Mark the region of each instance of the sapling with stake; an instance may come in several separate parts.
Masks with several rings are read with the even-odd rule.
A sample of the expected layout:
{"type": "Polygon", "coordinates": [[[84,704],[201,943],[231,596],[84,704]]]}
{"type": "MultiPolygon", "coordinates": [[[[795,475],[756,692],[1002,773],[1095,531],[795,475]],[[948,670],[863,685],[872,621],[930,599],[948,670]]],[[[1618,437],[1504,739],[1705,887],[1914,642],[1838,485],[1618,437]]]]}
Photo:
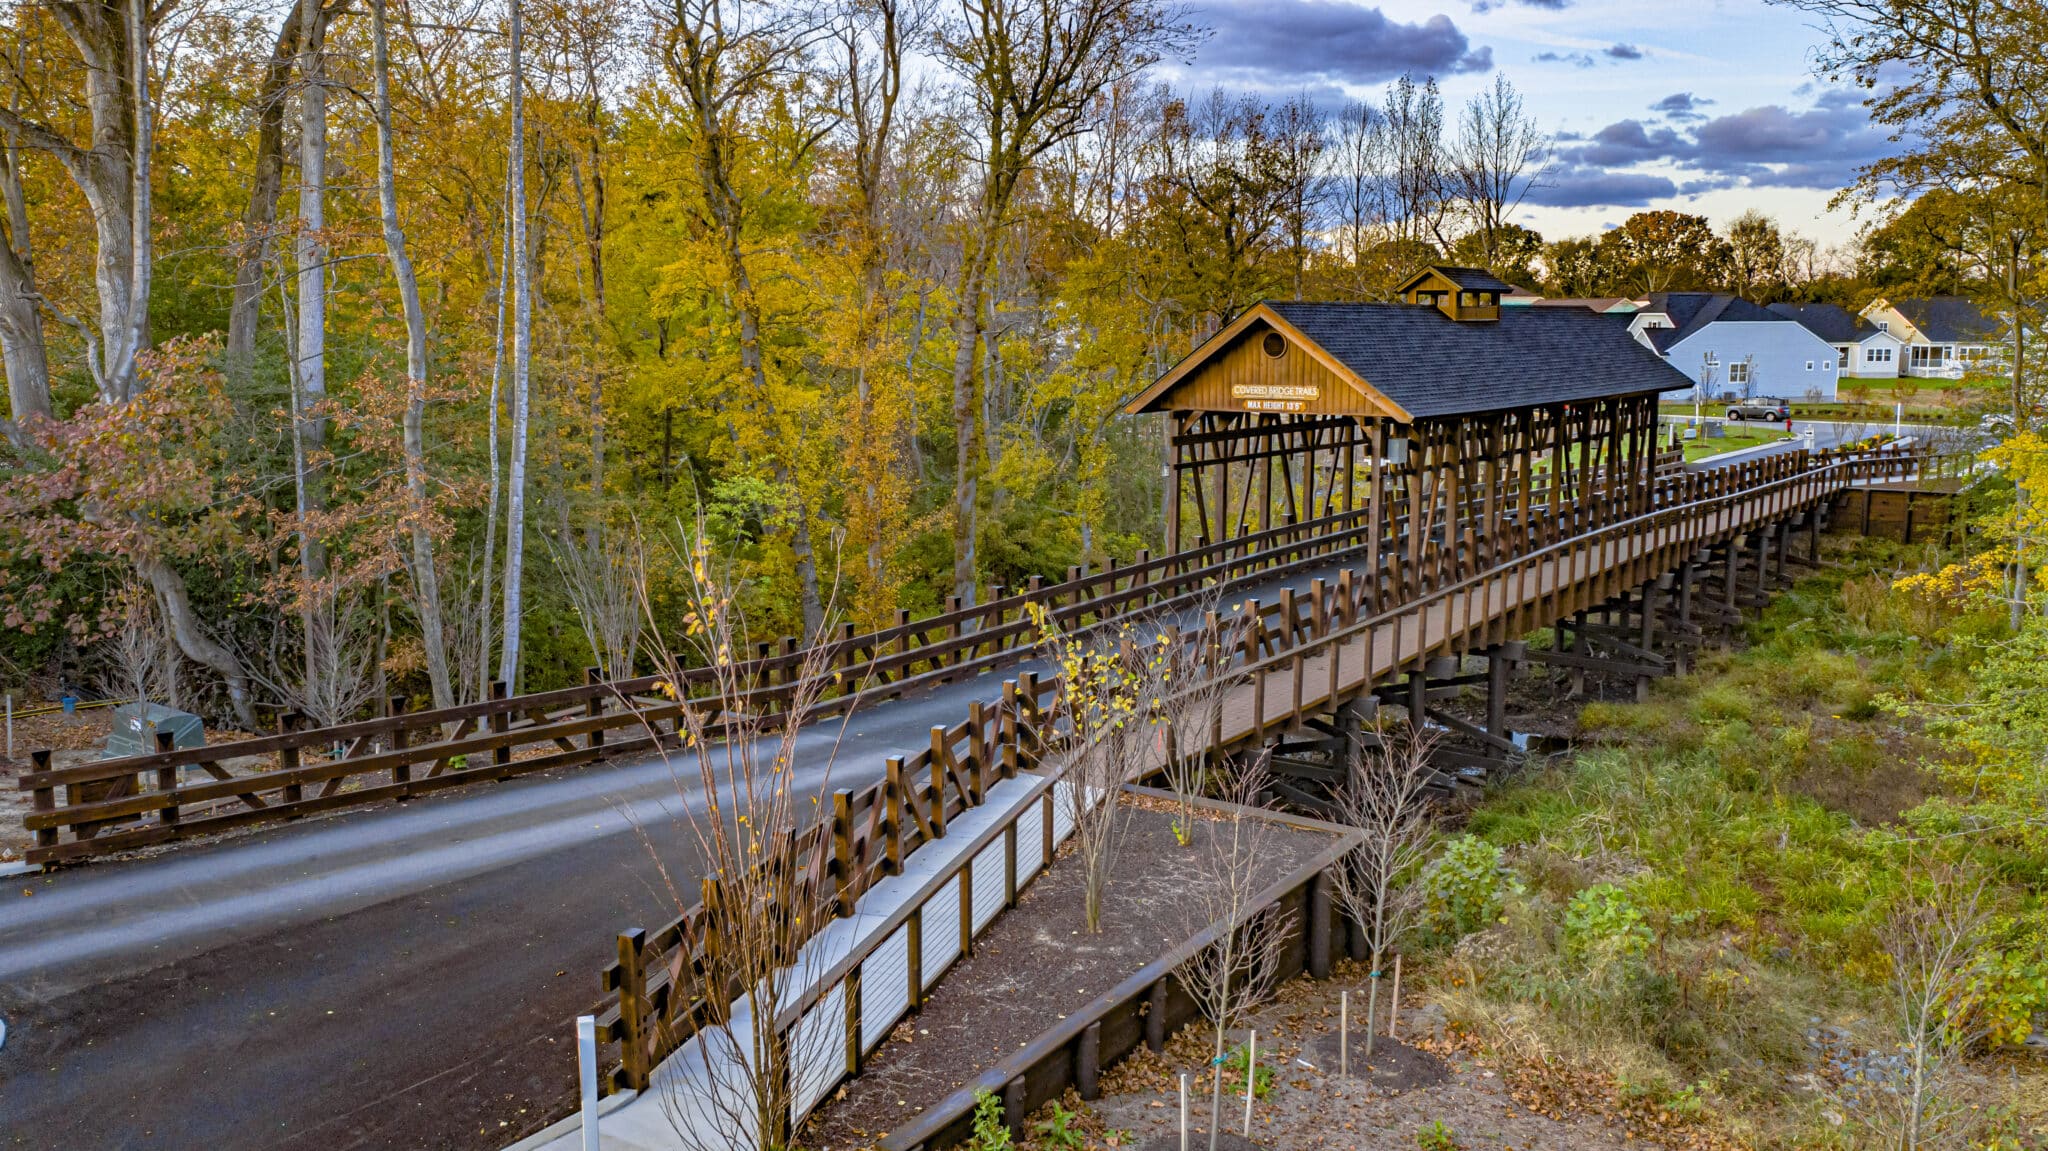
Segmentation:
{"type": "Polygon", "coordinates": [[[1428,788],[1433,775],[1429,757],[1437,738],[1428,731],[1405,731],[1387,734],[1383,746],[1364,749],[1352,758],[1346,786],[1338,801],[1340,820],[1364,832],[1360,845],[1335,868],[1334,895],[1349,922],[1359,925],[1366,935],[1372,981],[1368,997],[1366,1055],[1372,1056],[1377,1020],[1378,983],[1386,956],[1417,921],[1421,907],[1414,891],[1400,883],[1426,856],[1431,836],[1428,788]]]}
{"type": "Polygon", "coordinates": [[[1195,828],[1194,865],[1181,908],[1189,937],[1217,926],[1216,938],[1177,967],[1176,976],[1211,1024],[1211,1107],[1209,1121],[1209,1149],[1215,1151],[1223,1120],[1222,1070],[1228,1035],[1233,1026],[1272,993],[1289,934],[1290,917],[1274,909],[1255,906],[1261,888],[1260,865],[1272,838],[1274,825],[1255,809],[1265,786],[1268,770],[1263,756],[1234,770],[1220,769],[1224,807],[1219,817],[1195,828]]]}

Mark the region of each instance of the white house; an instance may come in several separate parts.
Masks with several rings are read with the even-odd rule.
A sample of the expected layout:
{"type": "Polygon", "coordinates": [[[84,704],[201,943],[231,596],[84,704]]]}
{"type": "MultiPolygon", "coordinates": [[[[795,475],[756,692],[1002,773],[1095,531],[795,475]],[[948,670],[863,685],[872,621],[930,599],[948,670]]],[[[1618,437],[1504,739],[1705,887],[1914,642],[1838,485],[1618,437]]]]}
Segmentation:
{"type": "Polygon", "coordinates": [[[1876,299],[1860,313],[1864,319],[1902,340],[1902,374],[1915,377],[1958,378],[1967,373],[1990,368],[1981,362],[1995,359],[2000,350],[1996,342],[2000,323],[1986,316],[1972,301],[1955,295],[1924,298],[1876,299]]]}
{"type": "MultiPolygon", "coordinates": [[[[1771,397],[1792,401],[1832,401],[1836,396],[1840,354],[1837,348],[1789,317],[1726,293],[1654,293],[1629,320],[1631,333],[1696,382],[1695,391],[1708,399],[1771,397]]],[[[1692,399],[1694,391],[1666,393],[1666,399],[1692,399]]]]}
{"type": "Polygon", "coordinates": [[[1863,317],[1837,305],[1820,303],[1802,304],[1778,303],[1769,306],[1771,311],[1791,318],[1831,345],[1837,354],[1839,374],[1842,378],[1896,378],[1904,360],[1904,342],[1897,336],[1863,317]]]}

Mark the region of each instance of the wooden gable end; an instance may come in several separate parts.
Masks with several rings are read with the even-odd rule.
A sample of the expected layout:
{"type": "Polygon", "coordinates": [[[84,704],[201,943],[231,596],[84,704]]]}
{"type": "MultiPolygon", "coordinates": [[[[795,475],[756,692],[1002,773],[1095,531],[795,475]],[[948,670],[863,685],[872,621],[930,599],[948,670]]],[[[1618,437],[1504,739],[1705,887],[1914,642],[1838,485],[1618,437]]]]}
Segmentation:
{"type": "Polygon", "coordinates": [[[1361,383],[1309,340],[1262,317],[1244,326],[1186,369],[1165,391],[1141,404],[1143,410],[1234,412],[1405,418],[1405,413],[1390,401],[1361,383]]]}

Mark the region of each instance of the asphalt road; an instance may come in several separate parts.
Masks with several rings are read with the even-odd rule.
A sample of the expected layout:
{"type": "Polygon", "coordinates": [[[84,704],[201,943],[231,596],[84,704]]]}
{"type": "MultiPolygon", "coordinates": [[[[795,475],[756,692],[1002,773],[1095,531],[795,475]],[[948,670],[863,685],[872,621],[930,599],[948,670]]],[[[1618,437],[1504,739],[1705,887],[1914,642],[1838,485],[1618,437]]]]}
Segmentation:
{"type": "MultiPolygon", "coordinates": [[[[0,1016],[10,1028],[0,1055],[0,1147],[64,1149],[186,1148],[233,1149],[496,1148],[574,1108],[573,1017],[598,1001],[597,976],[621,927],[660,925],[679,911],[662,875],[694,894],[697,874],[685,812],[701,800],[690,762],[680,757],[594,764],[132,858],[0,882],[0,1016]]],[[[973,699],[993,702],[1020,666],[855,712],[811,727],[801,738],[798,785],[859,788],[883,776],[886,757],[928,746],[931,725],[959,723],[973,699]]],[[[1269,596],[1278,584],[1264,581],[1240,594],[1269,596]]]]}

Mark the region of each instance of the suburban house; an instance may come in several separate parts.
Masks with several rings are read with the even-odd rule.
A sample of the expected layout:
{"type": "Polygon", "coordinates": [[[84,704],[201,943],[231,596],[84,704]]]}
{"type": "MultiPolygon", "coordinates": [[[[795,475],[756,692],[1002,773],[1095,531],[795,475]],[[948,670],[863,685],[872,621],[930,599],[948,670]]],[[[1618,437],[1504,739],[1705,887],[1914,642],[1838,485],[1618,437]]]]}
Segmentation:
{"type": "Polygon", "coordinates": [[[1725,293],[1668,292],[1651,294],[1643,306],[1628,318],[1629,332],[1694,381],[1694,388],[1665,394],[1667,399],[1771,397],[1789,400],[1826,401],[1836,398],[1840,354],[1835,346],[1790,317],[1725,293]]]}
{"type": "Polygon", "coordinates": [[[1836,353],[1839,375],[1844,378],[1896,378],[1899,374],[1904,344],[1900,338],[1859,315],[1835,304],[1817,303],[1800,304],[1777,303],[1769,306],[1771,311],[1789,317],[1832,346],[1836,353]]]}
{"type": "Polygon", "coordinates": [[[1924,298],[1876,299],[1862,310],[1861,316],[1876,327],[1900,339],[1903,358],[1900,374],[1915,377],[1957,378],[1978,369],[1979,362],[1997,356],[1999,321],[1985,315],[1971,300],[1953,295],[1924,298]]]}

